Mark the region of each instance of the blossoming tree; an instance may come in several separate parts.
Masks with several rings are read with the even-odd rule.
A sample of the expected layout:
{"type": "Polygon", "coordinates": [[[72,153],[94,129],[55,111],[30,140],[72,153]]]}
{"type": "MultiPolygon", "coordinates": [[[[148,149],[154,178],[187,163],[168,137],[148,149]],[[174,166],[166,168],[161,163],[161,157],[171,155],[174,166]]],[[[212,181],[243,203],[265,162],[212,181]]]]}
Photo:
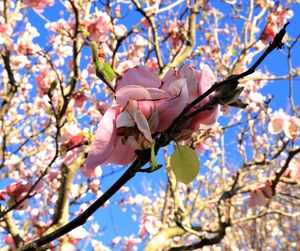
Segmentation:
{"type": "Polygon", "coordinates": [[[298,44],[299,36],[293,28],[293,11],[299,11],[294,5],[297,1],[275,2],[270,0],[242,1],[143,1],[29,0],[3,0],[0,4],[0,45],[1,49],[0,166],[1,183],[0,192],[0,229],[2,250],[144,250],[245,249],[274,249],[291,250],[299,246],[300,186],[300,102],[295,98],[300,90],[295,83],[300,74],[299,61],[294,55],[299,51],[298,44]],[[107,233],[101,228],[103,223],[102,210],[117,205],[120,210],[132,212],[125,235],[107,233]],[[134,193],[137,172],[155,181],[156,185],[134,193]],[[273,72],[267,69],[275,64],[265,59],[270,56],[277,62],[273,72]],[[103,185],[108,178],[111,182],[106,189],[103,185]],[[97,210],[100,216],[92,218],[97,210]],[[129,226],[135,226],[136,233],[129,226]]]}

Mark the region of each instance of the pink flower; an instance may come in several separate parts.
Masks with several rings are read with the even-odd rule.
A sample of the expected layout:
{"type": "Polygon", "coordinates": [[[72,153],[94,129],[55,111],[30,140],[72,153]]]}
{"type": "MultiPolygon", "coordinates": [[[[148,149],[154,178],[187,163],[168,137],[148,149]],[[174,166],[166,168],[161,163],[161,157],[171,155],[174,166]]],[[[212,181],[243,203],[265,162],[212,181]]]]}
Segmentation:
{"type": "MultiPolygon", "coordinates": [[[[109,163],[124,165],[131,163],[136,158],[135,151],[145,149],[150,147],[153,140],[151,134],[157,131],[161,132],[167,129],[188,103],[189,103],[204,92],[215,82],[215,78],[212,72],[208,66],[204,66],[202,71],[193,70],[185,64],[180,70],[170,69],[163,79],[161,80],[155,75],[143,67],[136,67],[127,71],[121,79],[116,83],[116,103],[107,110],[99,124],[87,161],[87,168],[92,170],[98,165],[109,163]]],[[[210,125],[216,121],[218,110],[216,106],[214,109],[201,113],[193,118],[185,124],[184,129],[193,130],[198,129],[200,124],[210,125]]],[[[210,99],[208,97],[199,104],[200,107],[210,99]]]]}
{"type": "Polygon", "coordinates": [[[161,223],[156,217],[149,215],[150,216],[146,216],[142,221],[140,225],[140,229],[139,230],[138,235],[141,239],[146,233],[146,232],[150,234],[150,235],[154,235],[158,233],[158,232],[161,227],[161,223]]]}
{"type": "Polygon", "coordinates": [[[37,68],[37,69],[39,73],[40,74],[35,77],[39,92],[39,95],[42,96],[46,93],[51,86],[51,82],[52,84],[56,79],[57,77],[54,71],[47,65],[39,65],[37,68]]]}
{"type": "Polygon", "coordinates": [[[3,240],[12,250],[14,250],[16,249],[16,246],[12,235],[11,234],[9,234],[7,235],[3,238],[3,240]]]}
{"type": "Polygon", "coordinates": [[[261,40],[265,43],[267,43],[273,39],[275,35],[278,31],[278,28],[280,28],[286,23],[287,19],[290,19],[293,15],[293,11],[283,7],[280,4],[277,8],[273,8],[269,14],[267,18],[267,23],[265,27],[261,36],[261,40]]]}
{"type": "Polygon", "coordinates": [[[128,251],[132,250],[132,248],[136,247],[136,245],[141,243],[143,241],[139,238],[135,238],[134,235],[130,235],[129,237],[125,236],[123,241],[122,250],[124,250],[128,251]]]}
{"type": "Polygon", "coordinates": [[[183,28],[184,24],[182,22],[178,21],[174,21],[170,20],[168,24],[163,27],[162,32],[164,34],[168,35],[168,39],[170,42],[170,44],[173,49],[175,48],[179,48],[182,44],[184,40],[184,37],[182,33],[183,28]]]}
{"type": "Polygon", "coordinates": [[[108,33],[112,30],[112,27],[110,18],[105,12],[99,11],[100,12],[96,12],[93,17],[92,20],[89,21],[87,25],[87,29],[89,33],[90,34],[89,39],[93,41],[105,41],[107,38],[108,33]]]}
{"type": "Polygon", "coordinates": [[[0,17],[0,45],[3,44],[5,44],[8,49],[11,50],[13,49],[13,41],[11,37],[13,32],[13,30],[10,24],[6,24],[5,21],[5,20],[1,15],[0,17]]]}
{"type": "Polygon", "coordinates": [[[300,119],[296,117],[290,116],[286,114],[280,109],[279,111],[275,111],[271,116],[270,121],[268,125],[268,129],[271,134],[279,134],[283,131],[288,138],[293,139],[294,139],[299,136],[300,123],[300,119]]]}
{"type": "Polygon", "coordinates": [[[43,10],[46,6],[50,6],[54,4],[54,1],[52,0],[22,0],[22,2],[23,4],[28,6],[32,8],[36,11],[39,12],[43,12],[43,10]]]}
{"type": "Polygon", "coordinates": [[[283,129],[286,136],[290,139],[294,139],[300,135],[300,119],[296,117],[289,117],[285,123],[284,124],[283,129]]]}
{"type": "Polygon", "coordinates": [[[0,190],[0,200],[5,200],[6,199],[6,195],[7,195],[5,190],[0,190]]]}
{"type": "Polygon", "coordinates": [[[207,139],[200,140],[200,141],[196,143],[195,148],[196,152],[202,155],[206,150],[210,150],[213,149],[212,145],[213,143],[211,138],[207,138],[207,139]]]}
{"type": "Polygon", "coordinates": [[[152,72],[155,73],[158,71],[158,62],[156,57],[154,58],[149,59],[146,63],[147,68],[152,72]]]}
{"type": "Polygon", "coordinates": [[[266,43],[267,43],[272,40],[273,40],[274,37],[278,31],[278,29],[274,24],[268,23],[267,22],[266,26],[265,26],[261,36],[261,40],[266,43]]]}
{"type": "Polygon", "coordinates": [[[64,141],[63,146],[68,149],[72,148],[79,145],[85,140],[85,136],[75,122],[71,122],[65,124],[62,130],[62,139],[60,140],[64,141]]]}
{"type": "Polygon", "coordinates": [[[75,99],[75,107],[79,107],[79,108],[83,106],[84,102],[88,99],[87,98],[83,92],[81,91],[76,92],[73,96],[74,101],[75,99]]]}
{"type": "Polygon", "coordinates": [[[272,134],[278,134],[282,132],[284,125],[286,118],[287,120],[288,115],[284,113],[282,109],[278,110],[280,111],[275,111],[271,116],[270,121],[268,125],[268,131],[272,134]]]}
{"type": "Polygon", "coordinates": [[[285,177],[293,179],[300,179],[300,163],[298,162],[292,162],[290,163],[288,168],[284,174],[285,177]]]}
{"type": "Polygon", "coordinates": [[[40,47],[32,42],[34,38],[39,36],[40,35],[36,28],[34,27],[29,23],[27,23],[25,28],[24,32],[22,32],[17,41],[17,49],[20,54],[26,54],[24,55],[30,54],[28,55],[33,55],[39,51],[40,49],[40,47]]]}
{"type": "MultiPolygon", "coordinates": [[[[6,187],[6,194],[12,198],[13,203],[19,201],[25,196],[32,186],[32,184],[24,181],[18,181],[20,182],[13,183],[6,187]]],[[[28,207],[29,203],[28,199],[27,199],[21,203],[18,207],[17,209],[21,209],[20,210],[24,209],[28,207]]]]}
{"type": "Polygon", "coordinates": [[[112,241],[112,245],[114,246],[118,244],[119,243],[121,243],[119,242],[123,239],[122,238],[121,236],[116,236],[112,241]]]}
{"type": "Polygon", "coordinates": [[[83,227],[82,227],[80,226],[76,228],[69,232],[67,235],[69,239],[69,242],[74,245],[77,245],[80,241],[90,235],[89,234],[83,227]]]}
{"type": "Polygon", "coordinates": [[[251,191],[250,196],[249,205],[250,207],[259,206],[266,206],[269,201],[269,200],[273,195],[272,186],[272,182],[270,179],[269,181],[257,187],[255,190],[251,191]]]}

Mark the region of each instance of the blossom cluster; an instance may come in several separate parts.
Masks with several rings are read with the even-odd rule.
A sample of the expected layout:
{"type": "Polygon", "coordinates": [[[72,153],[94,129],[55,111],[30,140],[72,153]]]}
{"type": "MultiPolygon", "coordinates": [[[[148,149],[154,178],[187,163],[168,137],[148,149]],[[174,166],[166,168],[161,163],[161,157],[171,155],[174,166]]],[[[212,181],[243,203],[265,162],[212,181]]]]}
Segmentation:
{"type": "MultiPolygon", "coordinates": [[[[171,68],[163,78],[162,80],[145,68],[138,66],[127,71],[116,83],[116,102],[105,113],[98,126],[87,161],[87,168],[92,170],[97,166],[103,164],[112,163],[122,165],[126,165],[132,162],[136,157],[135,150],[140,150],[149,148],[153,141],[152,134],[155,132],[162,132],[170,126],[174,120],[189,103],[209,89],[216,81],[213,73],[207,65],[204,65],[201,71],[193,69],[184,64],[179,70],[171,68]]],[[[199,128],[200,124],[211,125],[216,121],[218,113],[218,107],[216,106],[208,110],[203,112],[186,122],[183,129],[191,134],[195,130],[199,128]]],[[[206,97],[195,109],[209,101],[210,97],[206,97]]]]}

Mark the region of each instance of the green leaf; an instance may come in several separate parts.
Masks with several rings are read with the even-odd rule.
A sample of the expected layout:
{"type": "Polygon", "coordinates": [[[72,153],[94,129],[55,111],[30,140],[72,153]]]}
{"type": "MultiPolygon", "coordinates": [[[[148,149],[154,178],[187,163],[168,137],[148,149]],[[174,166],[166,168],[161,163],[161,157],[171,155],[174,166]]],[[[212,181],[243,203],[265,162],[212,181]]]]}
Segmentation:
{"type": "Polygon", "coordinates": [[[105,78],[110,82],[112,82],[116,76],[115,72],[114,71],[110,65],[111,64],[105,63],[103,67],[103,70],[102,71],[105,78]]]}
{"type": "Polygon", "coordinates": [[[199,159],[195,151],[190,148],[189,147],[177,144],[175,150],[171,156],[170,160],[171,168],[178,180],[186,184],[187,184],[194,180],[198,174],[199,173],[200,165],[199,159]]]}
{"type": "Polygon", "coordinates": [[[150,163],[151,167],[155,169],[156,167],[157,169],[157,162],[155,152],[155,141],[153,141],[151,145],[151,154],[150,163]]]}

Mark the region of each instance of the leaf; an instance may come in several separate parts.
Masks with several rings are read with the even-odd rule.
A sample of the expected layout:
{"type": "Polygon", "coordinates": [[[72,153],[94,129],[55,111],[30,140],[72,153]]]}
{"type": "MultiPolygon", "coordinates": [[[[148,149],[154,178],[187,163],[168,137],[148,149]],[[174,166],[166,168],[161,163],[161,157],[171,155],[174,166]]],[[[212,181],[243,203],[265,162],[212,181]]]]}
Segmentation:
{"type": "MultiPolygon", "coordinates": [[[[99,58],[99,51],[97,43],[94,41],[92,41],[91,44],[92,53],[93,63],[95,64],[96,74],[101,79],[103,80],[104,79],[109,82],[112,82],[116,76],[116,75],[110,64],[106,63],[104,60],[105,55],[101,55],[99,58]]],[[[104,52],[100,51],[100,55],[101,54],[104,52]]]]}
{"type": "Polygon", "coordinates": [[[150,162],[151,168],[152,168],[156,169],[157,167],[157,162],[155,152],[155,141],[153,141],[151,145],[151,155],[150,162]]]}
{"type": "Polygon", "coordinates": [[[177,144],[175,150],[171,156],[170,160],[171,168],[173,171],[178,180],[186,184],[187,184],[194,180],[198,174],[199,173],[200,165],[199,159],[195,151],[190,148],[189,147],[177,144]]]}
{"type": "Polygon", "coordinates": [[[103,70],[102,71],[105,78],[110,82],[112,82],[116,76],[115,72],[114,71],[110,65],[111,64],[105,63],[103,67],[103,70]]]}

